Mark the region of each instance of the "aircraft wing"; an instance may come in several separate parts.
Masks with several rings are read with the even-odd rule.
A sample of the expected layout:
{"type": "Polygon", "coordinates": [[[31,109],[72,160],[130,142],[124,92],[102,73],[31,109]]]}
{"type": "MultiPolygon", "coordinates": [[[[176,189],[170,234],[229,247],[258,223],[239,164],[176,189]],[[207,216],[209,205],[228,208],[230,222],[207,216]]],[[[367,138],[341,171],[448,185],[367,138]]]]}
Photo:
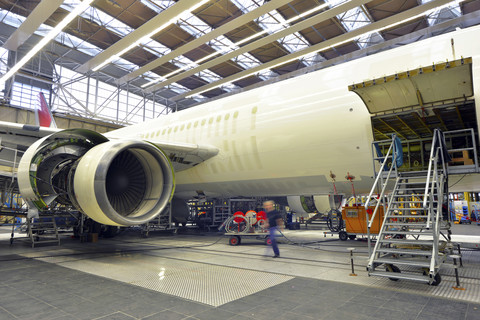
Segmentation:
{"type": "Polygon", "coordinates": [[[61,131],[61,129],[55,128],[50,128],[31,125],[27,125],[14,123],[10,122],[0,121],[0,143],[3,145],[13,145],[18,146],[19,149],[25,149],[28,147],[40,138],[44,137],[57,132],[61,131]]]}
{"type": "MultiPolygon", "coordinates": [[[[162,150],[170,160],[175,171],[181,171],[193,167],[210,158],[218,154],[219,149],[213,146],[179,142],[170,142],[153,139],[146,139],[145,141],[153,144],[162,150]]],[[[115,135],[115,130],[111,133],[106,133],[105,136],[109,139],[121,139],[124,137],[115,135]]]]}

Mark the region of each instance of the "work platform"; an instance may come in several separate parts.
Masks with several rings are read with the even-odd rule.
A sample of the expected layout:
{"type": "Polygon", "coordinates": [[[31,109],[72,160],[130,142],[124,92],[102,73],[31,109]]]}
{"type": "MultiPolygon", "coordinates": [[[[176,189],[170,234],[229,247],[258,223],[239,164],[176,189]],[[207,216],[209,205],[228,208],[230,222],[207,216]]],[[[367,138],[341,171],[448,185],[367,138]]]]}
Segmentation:
{"type": "MultiPolygon", "coordinates": [[[[10,246],[7,237],[0,239],[0,263],[2,267],[2,298],[0,302],[0,319],[244,319],[449,319],[480,319],[480,250],[463,250],[463,267],[459,269],[460,283],[466,290],[453,290],[456,284],[453,269],[441,268],[443,280],[437,287],[410,281],[398,281],[368,276],[365,268],[368,256],[366,241],[356,240],[340,241],[337,235],[324,235],[322,231],[297,230],[285,232],[285,237],[298,245],[287,244],[285,239],[280,239],[281,259],[273,259],[268,248],[258,241],[245,239],[241,246],[230,246],[223,234],[205,233],[168,234],[154,233],[147,239],[141,238],[138,232],[129,232],[112,239],[101,239],[93,243],[81,243],[76,239],[62,238],[62,245],[33,248],[20,243],[10,246]],[[350,253],[349,248],[353,248],[355,276],[351,276],[350,253]]],[[[453,235],[467,229],[469,242],[480,244],[480,226],[454,226],[453,235]]]]}

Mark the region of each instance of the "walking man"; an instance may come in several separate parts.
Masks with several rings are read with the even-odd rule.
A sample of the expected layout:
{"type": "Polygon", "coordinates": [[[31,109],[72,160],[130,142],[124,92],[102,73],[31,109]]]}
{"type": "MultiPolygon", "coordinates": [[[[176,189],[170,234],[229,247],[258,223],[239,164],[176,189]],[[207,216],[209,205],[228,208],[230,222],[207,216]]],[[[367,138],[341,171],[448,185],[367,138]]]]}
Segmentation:
{"type": "Polygon", "coordinates": [[[276,234],[278,229],[283,230],[283,220],[279,212],[275,209],[275,205],[274,201],[268,200],[263,203],[263,206],[266,212],[267,216],[266,226],[265,227],[269,229],[269,236],[274,254],[273,258],[279,258],[280,254],[276,239],[276,234]]]}

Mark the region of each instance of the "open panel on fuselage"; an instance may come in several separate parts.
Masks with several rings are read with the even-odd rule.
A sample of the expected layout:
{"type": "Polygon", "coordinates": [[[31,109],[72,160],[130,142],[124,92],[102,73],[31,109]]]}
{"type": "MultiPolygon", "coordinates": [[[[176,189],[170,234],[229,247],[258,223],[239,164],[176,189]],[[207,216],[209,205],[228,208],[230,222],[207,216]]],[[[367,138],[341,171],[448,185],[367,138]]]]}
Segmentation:
{"type": "MultiPolygon", "coordinates": [[[[391,140],[393,134],[400,138],[404,153],[404,164],[400,170],[410,171],[425,170],[427,166],[434,129],[439,129],[446,133],[445,137],[448,150],[459,150],[449,153],[453,160],[449,165],[473,165],[476,154],[473,147],[478,145],[478,127],[475,103],[473,96],[472,58],[463,58],[453,61],[430,65],[411,70],[366,81],[349,86],[349,90],[354,92],[361,98],[371,115],[373,136],[375,141],[391,140]]],[[[382,149],[388,148],[390,142],[380,143],[382,149]]]]}

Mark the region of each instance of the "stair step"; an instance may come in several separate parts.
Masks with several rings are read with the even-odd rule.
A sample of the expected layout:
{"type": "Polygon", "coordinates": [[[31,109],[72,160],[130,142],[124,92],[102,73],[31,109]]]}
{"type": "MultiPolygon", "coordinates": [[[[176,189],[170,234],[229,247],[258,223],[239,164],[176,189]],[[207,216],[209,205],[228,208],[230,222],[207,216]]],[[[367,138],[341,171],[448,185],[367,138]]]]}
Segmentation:
{"type": "Polygon", "coordinates": [[[425,210],[427,209],[421,208],[392,208],[393,211],[397,210],[398,211],[420,211],[425,210]]]}
{"type": "Polygon", "coordinates": [[[424,240],[404,239],[380,239],[376,241],[378,241],[382,243],[399,244],[417,245],[432,246],[433,244],[433,240],[424,240]]]}
{"type": "Polygon", "coordinates": [[[419,181],[417,182],[401,182],[397,183],[400,185],[404,185],[423,184],[425,187],[426,181],[419,181]]]}
{"type": "Polygon", "coordinates": [[[35,240],[34,243],[51,243],[58,242],[58,243],[60,242],[59,239],[51,240],[43,240],[39,239],[41,240],[35,240]]]}
{"type": "Polygon", "coordinates": [[[412,177],[414,178],[423,176],[423,177],[427,176],[428,172],[427,170],[418,170],[420,171],[416,171],[402,172],[400,176],[403,178],[408,177],[412,177]]]}
{"type": "Polygon", "coordinates": [[[410,201],[407,200],[403,201],[392,201],[392,204],[397,204],[412,203],[423,203],[423,201],[410,201]]]}
{"type": "Polygon", "coordinates": [[[379,252],[397,254],[417,255],[422,256],[431,256],[433,252],[429,251],[422,250],[416,249],[410,249],[404,248],[400,249],[394,248],[378,248],[377,251],[379,252]]]}
{"type": "Polygon", "coordinates": [[[396,259],[380,258],[374,260],[374,263],[392,264],[395,265],[407,265],[423,267],[429,268],[430,266],[430,261],[425,261],[406,259],[396,259]]]}
{"type": "Polygon", "coordinates": [[[427,215],[393,215],[386,217],[390,219],[403,218],[426,218],[429,216],[427,215]]]}
{"type": "MultiPolygon", "coordinates": [[[[396,193],[395,195],[394,193],[394,198],[398,198],[400,197],[404,198],[407,197],[411,197],[412,195],[413,194],[405,193],[396,193]]],[[[416,194],[412,196],[420,197],[422,197],[425,195],[423,194],[416,194]]],[[[436,199],[437,195],[437,194],[432,195],[434,196],[434,200],[436,199]]],[[[429,197],[429,195],[426,196],[429,197]]]]}
{"type": "Polygon", "coordinates": [[[387,226],[403,226],[420,227],[426,227],[426,223],[422,223],[408,222],[397,222],[393,223],[387,222],[383,224],[387,226]]]}
{"type": "Polygon", "coordinates": [[[418,231],[402,231],[390,230],[386,230],[382,233],[387,234],[394,234],[413,235],[430,235],[434,232],[432,230],[418,231]]]}
{"type": "Polygon", "coordinates": [[[33,224],[32,223],[31,228],[44,228],[49,227],[51,228],[56,226],[52,224],[33,224]]]}
{"type": "Polygon", "coordinates": [[[430,279],[429,276],[417,274],[407,273],[390,272],[382,271],[371,271],[373,272],[369,272],[369,276],[374,276],[385,277],[395,279],[410,280],[422,282],[429,283],[430,279]]]}

